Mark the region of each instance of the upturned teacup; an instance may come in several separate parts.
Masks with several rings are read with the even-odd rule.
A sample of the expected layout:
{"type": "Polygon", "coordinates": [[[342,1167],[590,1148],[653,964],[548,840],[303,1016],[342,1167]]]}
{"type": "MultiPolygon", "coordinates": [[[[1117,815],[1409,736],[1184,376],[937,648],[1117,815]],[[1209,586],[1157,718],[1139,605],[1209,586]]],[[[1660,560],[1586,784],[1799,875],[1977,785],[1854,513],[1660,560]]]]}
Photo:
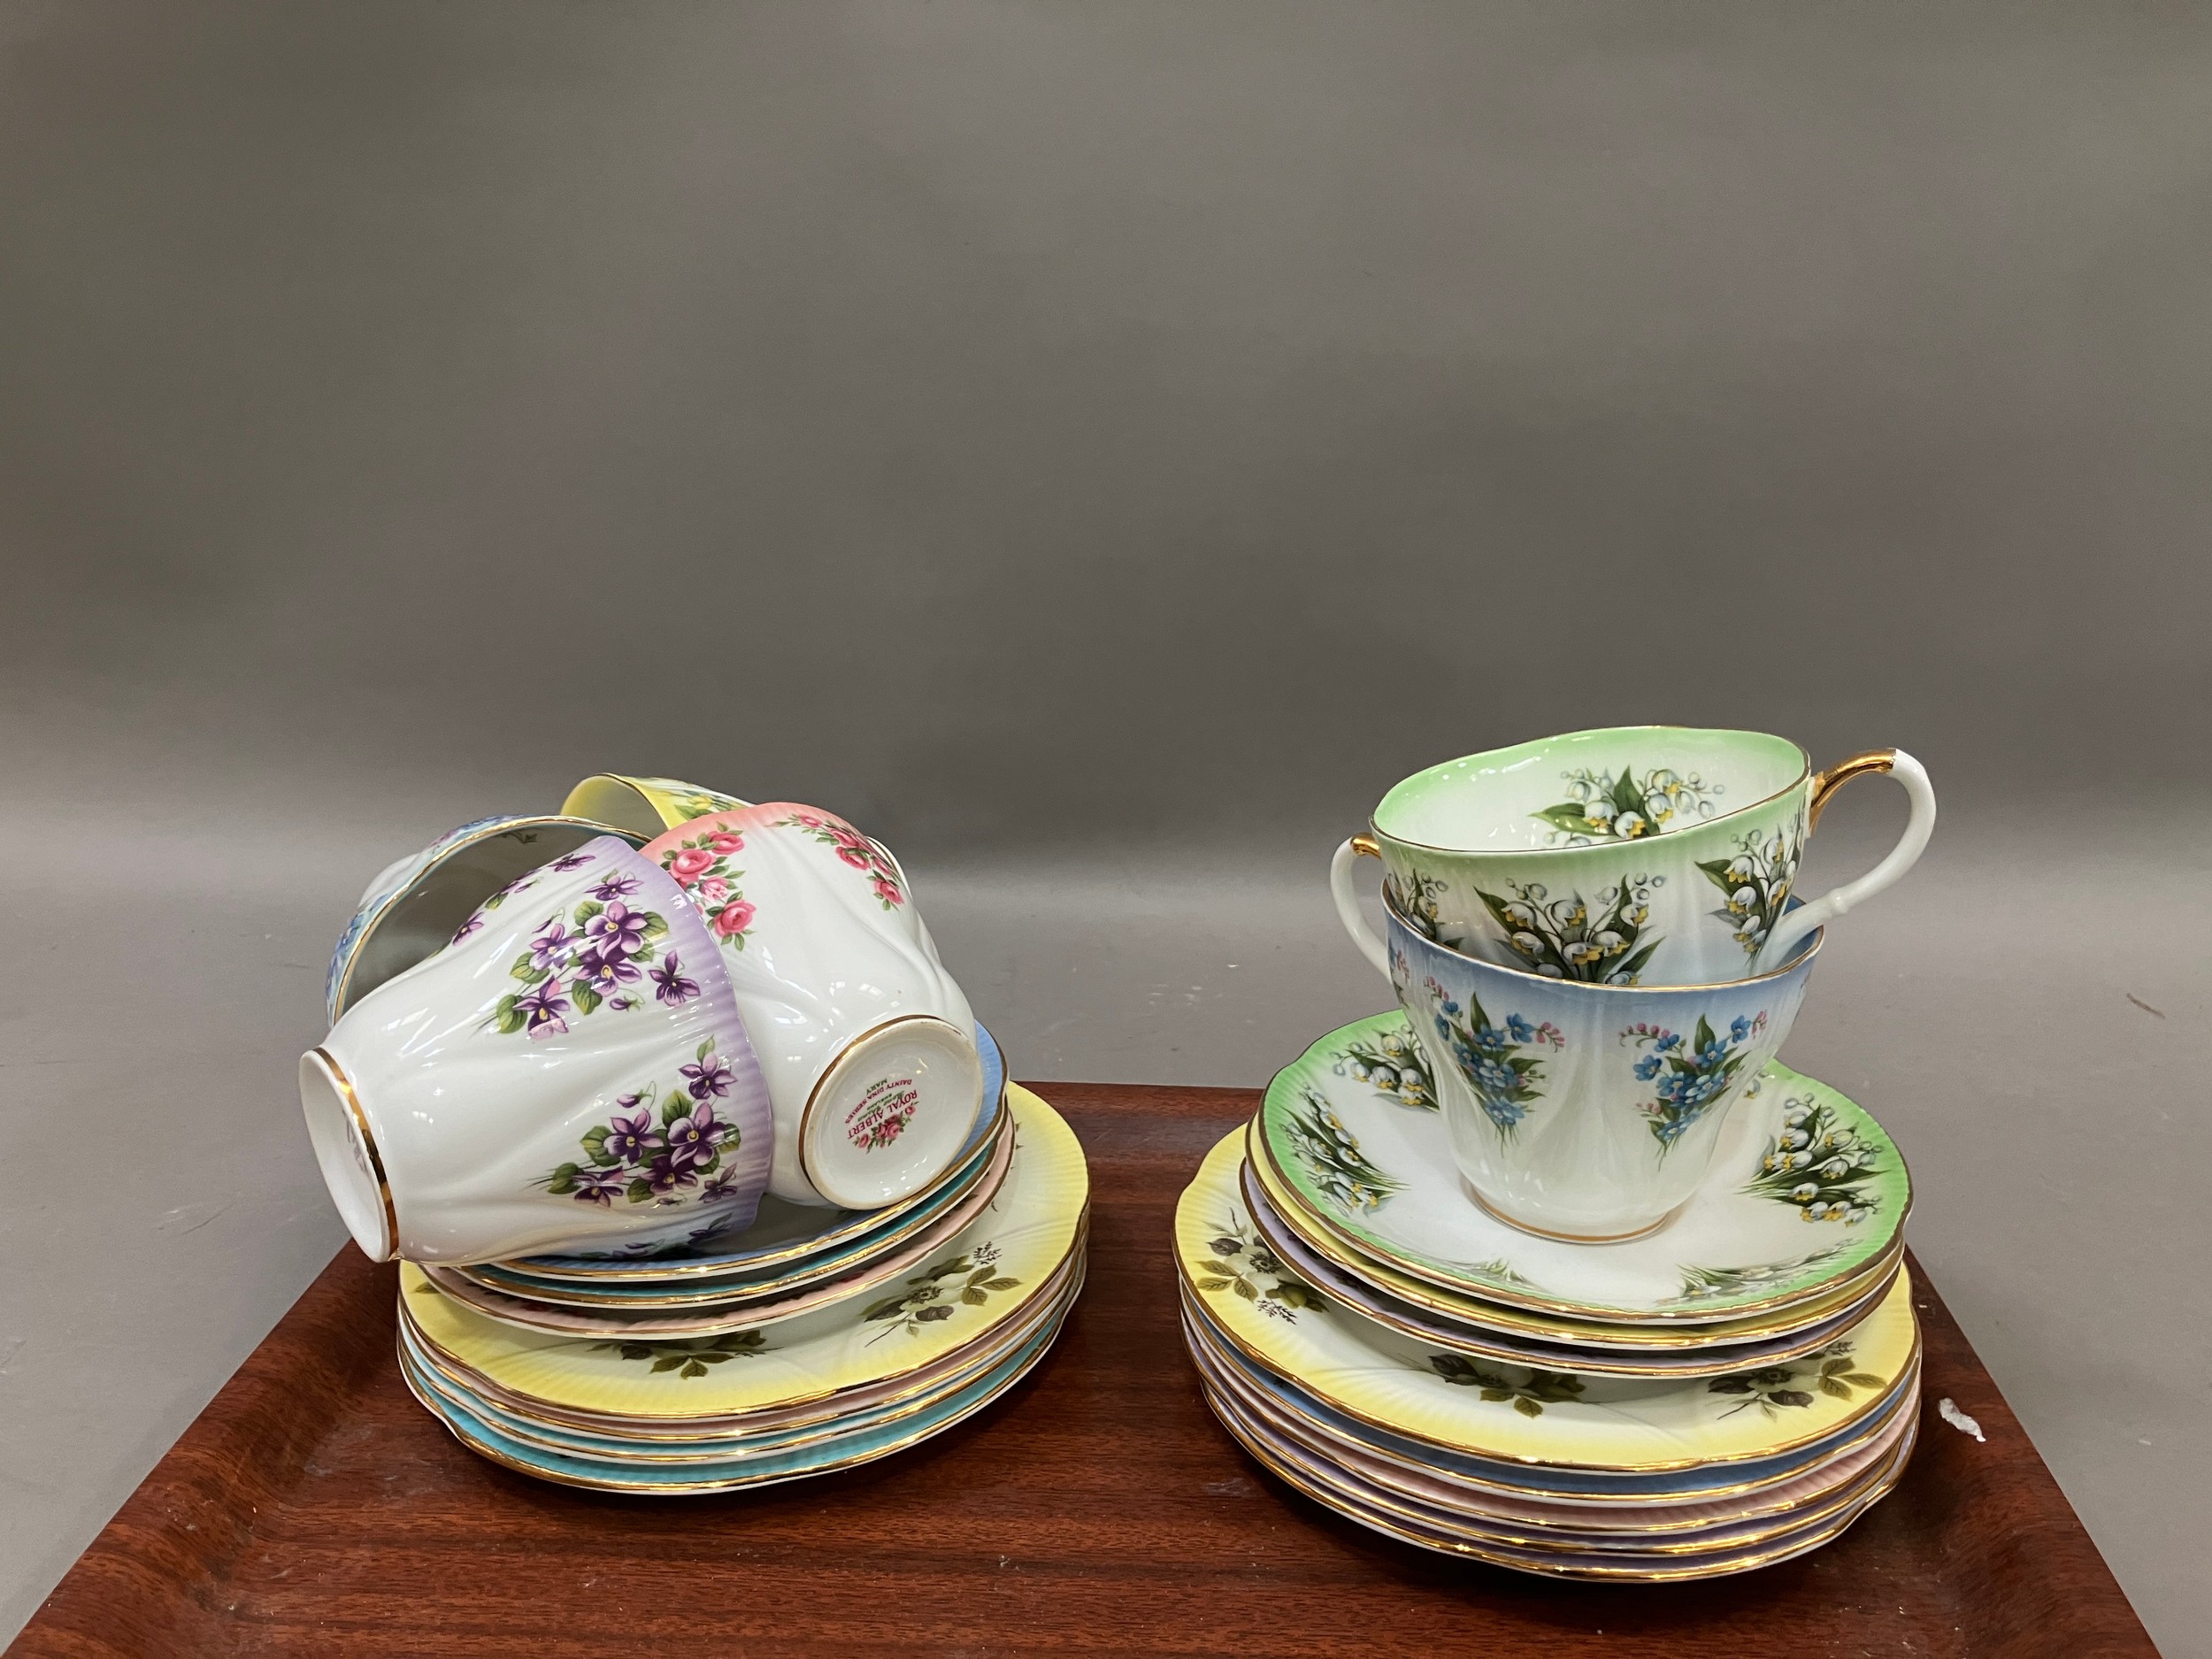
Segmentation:
{"type": "Polygon", "coordinates": [[[780,801],[710,815],[657,837],[643,853],[679,885],[707,924],[768,1083],[778,1125],[770,1190],[789,1201],[867,1210],[919,1190],[946,1167],[965,1139],[981,1104],[982,1071],[969,1002],[940,959],[900,865],[886,849],[832,812],[780,801]]]}
{"type": "Polygon", "coordinates": [[[748,1225],[768,1179],[775,1135],[769,1087],[709,924],[665,871],[618,836],[596,837],[519,877],[470,914],[444,948],[358,998],[298,1068],[302,1101],[319,1164],[349,1231],[368,1256],[456,1263],[592,1248],[652,1248],[748,1225]]]}
{"type": "Polygon", "coordinates": [[[1756,1088],[1762,1070],[1781,1046],[1800,1008],[1820,940],[1817,934],[1778,971],[1706,987],[1642,987],[1548,978],[1453,951],[1388,908],[1386,972],[1429,1062],[1458,1169],[1473,1196],[1500,1218],[1533,1233],[1584,1242],[1632,1239],[1663,1225],[1700,1185],[1734,1101],[1756,1088]]]}
{"type": "Polygon", "coordinates": [[[1371,832],[1340,845],[1332,864],[1332,887],[1343,925],[1369,959],[1386,972],[1385,947],[1363,918],[1352,876],[1359,855],[1382,859],[1388,900],[1409,927],[1426,938],[1494,964],[1563,980],[1616,986],[1707,985],[1748,977],[1784,962],[1815,930],[1897,881],[1920,856],[1934,824],[1935,803],[1924,768],[1901,750],[1867,751],[1816,773],[1797,744],[1763,733],[1650,726],[1586,731],[1467,757],[1414,774],[1389,790],[1372,815],[1371,832]],[[1886,772],[1905,787],[1911,810],[1901,839],[1872,870],[1807,903],[1795,901],[1796,874],[1807,840],[1834,793],[1854,777],[1886,772]]]}

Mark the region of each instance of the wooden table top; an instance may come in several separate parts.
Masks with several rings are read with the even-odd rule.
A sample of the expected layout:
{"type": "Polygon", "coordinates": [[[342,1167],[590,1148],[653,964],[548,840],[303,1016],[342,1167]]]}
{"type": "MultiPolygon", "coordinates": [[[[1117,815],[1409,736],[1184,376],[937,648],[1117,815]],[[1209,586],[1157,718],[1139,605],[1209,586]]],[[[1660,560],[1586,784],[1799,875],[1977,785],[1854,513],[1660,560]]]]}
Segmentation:
{"type": "Polygon", "coordinates": [[[119,1512],[9,1650],[16,1655],[566,1655],[1099,1652],[1172,1655],[2153,1655],[2155,1651],[2094,1547],[1932,1287],[1916,1280],[1926,1338],[1924,1423],[1914,1463],[1898,1490],[1836,1543],[1793,1563],[1703,1585],[1617,1587],[1541,1580],[1399,1546],[1325,1511],[1271,1479],[1238,1448],[1209,1413],[1180,1343],[1170,1240],[1172,1204],[1207,1148],[1256,1107],[1252,1091],[1043,1084],[1089,1153],[1094,1187],[1088,1286],[1056,1349],[1025,1384],[975,1418],[904,1455],[849,1472],[724,1498],[627,1500],[534,1482],[469,1455],[406,1394],[393,1359],[394,1270],[343,1249],[119,1512]],[[1947,1395],[1984,1428],[1980,1443],[1935,1417],[1947,1395]]]}

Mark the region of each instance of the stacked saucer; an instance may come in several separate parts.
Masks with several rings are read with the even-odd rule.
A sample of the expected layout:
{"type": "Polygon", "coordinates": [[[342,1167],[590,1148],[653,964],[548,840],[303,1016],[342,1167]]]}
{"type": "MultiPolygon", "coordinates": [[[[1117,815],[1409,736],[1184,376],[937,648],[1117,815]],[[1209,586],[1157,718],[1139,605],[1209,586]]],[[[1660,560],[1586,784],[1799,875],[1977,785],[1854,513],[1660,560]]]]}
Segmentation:
{"type": "Polygon", "coordinates": [[[1083,1281],[1088,1181],[1081,1149],[1064,1121],[1034,1094],[1009,1086],[952,1171],[910,1204],[864,1214],[764,1203],[759,1222],[740,1236],[653,1257],[541,1257],[465,1270],[402,1264],[399,1362],[410,1389],[466,1446],[492,1460],[546,1479],[607,1490],[674,1494],[721,1492],[849,1467],[902,1449],[964,1419],[1008,1390],[1047,1352],[1083,1281]]]}
{"type": "Polygon", "coordinates": [[[1868,1113],[1838,1092],[1771,1061],[1743,1087],[1701,1183],[1663,1228],[1605,1245],[1546,1238],[1501,1221],[1463,1191],[1427,1062],[1396,1010],[1333,1032],[1275,1079],[1253,1124],[1217,1145],[1178,1206],[1177,1239],[1187,1339],[1214,1409],[1255,1457],[1314,1499],[1376,1530],[1427,1547],[1541,1574],[1656,1581],[1732,1574],[1805,1552],[1834,1537],[1892,1487],[1910,1452],[1917,1417],[1920,1339],[1901,1254],[1910,1181],[1893,1141],[1868,1113]]]}

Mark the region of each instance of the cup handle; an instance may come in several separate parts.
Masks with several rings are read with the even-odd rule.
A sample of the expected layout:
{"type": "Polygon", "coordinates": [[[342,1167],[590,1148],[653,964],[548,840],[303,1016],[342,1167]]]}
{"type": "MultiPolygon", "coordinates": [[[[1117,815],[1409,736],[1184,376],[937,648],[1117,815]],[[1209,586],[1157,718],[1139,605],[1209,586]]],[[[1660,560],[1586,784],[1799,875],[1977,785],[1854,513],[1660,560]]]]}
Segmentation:
{"type": "Polygon", "coordinates": [[[1809,837],[1829,800],[1849,780],[1870,773],[1888,773],[1905,788],[1909,803],[1909,821],[1898,842],[1871,871],[1778,918],[1754,967],[1760,972],[1787,960],[1790,952],[1813,931],[1888,887],[1912,868],[1928,843],[1936,817],[1936,803],[1926,771],[1916,758],[1901,749],[1883,749],[1855,755],[1814,778],[1806,829],[1809,837]]]}
{"type": "Polygon", "coordinates": [[[1340,919],[1356,946],[1386,979],[1390,977],[1386,948],[1367,923],[1353,880],[1354,865],[1361,855],[1380,858],[1379,847],[1371,837],[1360,833],[1345,841],[1334,853],[1330,870],[1330,886],[1340,919]]]}

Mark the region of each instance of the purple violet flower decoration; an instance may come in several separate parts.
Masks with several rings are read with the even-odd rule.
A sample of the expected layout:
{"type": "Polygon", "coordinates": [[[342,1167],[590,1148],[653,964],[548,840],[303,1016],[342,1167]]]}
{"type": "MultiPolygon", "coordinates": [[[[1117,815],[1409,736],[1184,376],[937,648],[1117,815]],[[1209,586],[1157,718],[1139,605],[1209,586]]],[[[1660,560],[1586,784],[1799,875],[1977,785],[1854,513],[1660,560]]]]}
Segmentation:
{"type": "Polygon", "coordinates": [[[572,853],[552,862],[549,868],[557,872],[566,872],[579,868],[594,861],[594,856],[583,853],[572,853]]]}
{"type": "Polygon", "coordinates": [[[449,943],[457,945],[482,929],[485,918],[481,910],[472,913],[454,934],[449,943]]]}
{"type": "Polygon", "coordinates": [[[728,1133],[732,1126],[716,1121],[710,1102],[702,1100],[688,1117],[672,1121],[665,1131],[670,1155],[689,1167],[704,1164],[713,1157],[720,1141],[728,1133]]]}
{"type": "Polygon", "coordinates": [[[633,911],[618,899],[588,920],[583,930],[603,954],[634,955],[643,945],[647,921],[645,915],[633,911]]]}
{"type": "Polygon", "coordinates": [[[595,946],[581,953],[576,963],[580,979],[603,995],[621,985],[635,983],[641,978],[641,971],[619,952],[595,946]]]}
{"type": "Polygon", "coordinates": [[[677,1187],[696,1186],[699,1178],[687,1162],[680,1160],[672,1154],[664,1153],[652,1160],[646,1171],[646,1179],[652,1192],[657,1195],[671,1194],[677,1187]]]}
{"type": "Polygon", "coordinates": [[[554,971],[565,961],[574,943],[573,938],[565,933],[560,918],[557,916],[548,921],[529,943],[532,966],[542,970],[554,971]]]}
{"type": "Polygon", "coordinates": [[[575,1199],[580,1202],[595,1202],[604,1208],[611,1206],[612,1199],[623,1190],[624,1183],[622,1173],[618,1170],[596,1167],[585,1167],[578,1169],[573,1177],[575,1199]]]}
{"type": "MultiPolygon", "coordinates": [[[[604,1145],[606,1153],[629,1165],[641,1166],[666,1148],[664,1139],[654,1127],[652,1112],[649,1104],[628,1119],[618,1114],[612,1118],[604,1145]]],[[[634,1102],[635,1096],[626,1098],[634,1102]]]]}
{"type": "Polygon", "coordinates": [[[534,1040],[565,1033],[569,1028],[564,1018],[572,1009],[570,1002],[560,994],[564,987],[557,979],[549,978],[517,998],[513,1008],[526,1018],[526,1035],[534,1040]]]}
{"type": "Polygon", "coordinates": [[[700,1196],[703,1203],[736,1198],[734,1181],[737,1171],[733,1168],[726,1169],[712,1177],[703,1188],[700,1196]]]}
{"type": "Polygon", "coordinates": [[[606,877],[590,889],[591,897],[607,902],[634,895],[638,892],[640,885],[638,879],[618,872],[606,877]]]}
{"type": "Polygon", "coordinates": [[[688,1079],[687,1089],[694,1100],[702,1101],[726,1095],[733,1080],[733,1073],[717,1053],[710,1052],[697,1064],[686,1064],[680,1068],[680,1073],[688,1079]]]}
{"type": "Polygon", "coordinates": [[[669,950],[663,963],[649,969],[649,975],[657,987],[655,994],[657,999],[671,1007],[675,1007],[701,994],[697,981],[680,974],[679,956],[675,950],[669,950]]]}

